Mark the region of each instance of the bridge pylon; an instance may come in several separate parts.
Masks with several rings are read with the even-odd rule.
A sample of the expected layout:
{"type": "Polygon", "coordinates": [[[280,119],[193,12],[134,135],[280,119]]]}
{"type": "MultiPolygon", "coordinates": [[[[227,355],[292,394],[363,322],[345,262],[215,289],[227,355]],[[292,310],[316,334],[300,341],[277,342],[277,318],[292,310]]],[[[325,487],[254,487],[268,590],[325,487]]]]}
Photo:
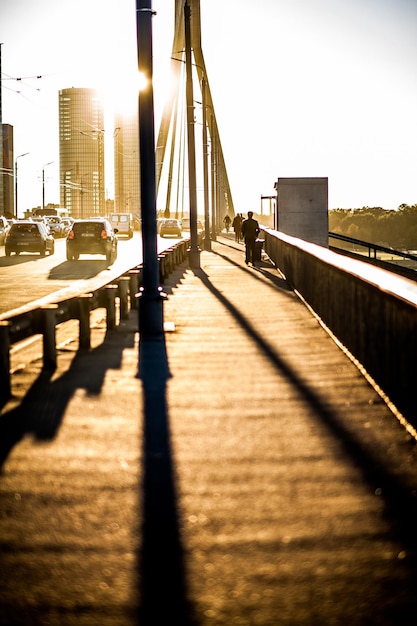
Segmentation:
{"type": "MultiPolygon", "coordinates": [[[[175,167],[179,168],[178,154],[184,149],[181,130],[181,122],[184,116],[181,106],[185,89],[185,29],[184,10],[185,0],[175,0],[175,24],[170,67],[174,85],[171,96],[165,102],[156,144],[156,177],[157,193],[160,192],[163,168],[168,168],[168,177],[165,203],[165,216],[171,215],[171,205],[175,206],[175,216],[179,218],[179,181],[177,185],[177,202],[173,200],[174,173],[175,167]]],[[[234,215],[234,207],[220,136],[217,120],[201,43],[201,27],[200,0],[187,0],[191,13],[191,43],[193,62],[199,82],[201,99],[204,103],[203,119],[210,139],[210,176],[204,177],[205,194],[210,200],[211,229],[212,239],[216,240],[216,233],[221,231],[224,214],[234,215]]],[[[208,158],[208,147],[203,145],[203,154],[202,159],[208,158]]],[[[181,176],[178,171],[177,181],[181,176]]],[[[204,212],[200,208],[199,215],[204,212]]]]}

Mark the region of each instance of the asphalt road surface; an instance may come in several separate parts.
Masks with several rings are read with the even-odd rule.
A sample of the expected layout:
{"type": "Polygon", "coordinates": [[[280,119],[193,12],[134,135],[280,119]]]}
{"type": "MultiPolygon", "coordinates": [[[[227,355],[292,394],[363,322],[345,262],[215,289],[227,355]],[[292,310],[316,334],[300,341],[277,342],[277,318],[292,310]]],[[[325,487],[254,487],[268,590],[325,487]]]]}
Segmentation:
{"type": "MultiPolygon", "coordinates": [[[[28,253],[6,257],[4,251],[4,246],[0,246],[0,315],[63,289],[76,288],[87,291],[92,288],[94,281],[98,280],[104,276],[110,280],[142,262],[142,245],[140,233],[135,233],[132,239],[119,238],[117,260],[109,267],[104,257],[97,255],[82,255],[78,261],[66,261],[65,238],[55,240],[55,255],[41,257],[37,254],[28,253]]],[[[171,246],[174,241],[170,238],[158,238],[158,252],[171,246]]]]}

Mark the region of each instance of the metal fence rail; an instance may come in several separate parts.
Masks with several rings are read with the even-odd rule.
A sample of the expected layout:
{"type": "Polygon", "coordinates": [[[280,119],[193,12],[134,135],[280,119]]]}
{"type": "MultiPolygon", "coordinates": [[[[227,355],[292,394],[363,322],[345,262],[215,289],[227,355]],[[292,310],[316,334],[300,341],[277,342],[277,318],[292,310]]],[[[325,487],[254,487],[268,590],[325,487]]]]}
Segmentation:
{"type": "Polygon", "coordinates": [[[417,339],[417,282],[388,272],[356,258],[349,258],[323,247],[265,228],[265,250],[273,262],[283,273],[291,285],[302,297],[317,315],[374,380],[397,408],[413,425],[417,428],[417,397],[415,393],[415,366],[417,339]]]}
{"type": "Polygon", "coordinates": [[[412,279],[417,281],[417,255],[357,239],[329,231],[328,235],[329,241],[329,247],[332,251],[339,252],[352,257],[361,259],[412,279]]]}
{"type": "MultiPolygon", "coordinates": [[[[90,349],[90,312],[97,308],[105,308],[107,330],[115,329],[117,323],[116,308],[119,304],[120,319],[127,319],[131,309],[137,309],[137,299],[141,281],[142,263],[94,290],[78,293],[68,298],[56,299],[53,293],[41,306],[26,307],[24,311],[10,316],[7,313],[0,318],[0,402],[5,402],[11,395],[10,352],[11,346],[34,335],[43,335],[43,369],[56,367],[57,361],[56,338],[56,327],[64,322],[75,320],[79,320],[79,349],[90,349]]],[[[182,240],[158,255],[161,284],[179,264],[187,259],[189,240],[182,240]]]]}

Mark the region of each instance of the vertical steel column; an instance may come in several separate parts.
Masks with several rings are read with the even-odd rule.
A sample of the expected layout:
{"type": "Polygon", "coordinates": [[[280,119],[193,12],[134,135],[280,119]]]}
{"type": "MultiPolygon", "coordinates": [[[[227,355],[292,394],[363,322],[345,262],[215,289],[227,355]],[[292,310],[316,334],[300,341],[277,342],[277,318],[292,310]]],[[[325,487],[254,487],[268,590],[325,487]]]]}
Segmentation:
{"type": "Polygon", "coordinates": [[[205,221],[204,244],[204,249],[207,251],[211,251],[210,225],[209,212],[209,204],[208,173],[208,143],[207,134],[206,87],[206,81],[203,73],[201,84],[202,94],[203,122],[202,140],[203,142],[203,166],[204,188],[204,213],[205,221]]]}
{"type": "Polygon", "coordinates": [[[152,338],[163,338],[164,334],[163,323],[163,305],[164,295],[159,284],[159,273],[157,247],[156,191],[155,146],[154,121],[153,81],[152,40],[152,15],[151,0],[137,0],[136,4],[137,16],[137,34],[138,68],[147,80],[147,86],[140,90],[138,99],[140,159],[140,178],[142,222],[142,238],[143,258],[142,285],[140,290],[139,323],[139,330],[141,339],[152,338]]]}
{"type": "Polygon", "coordinates": [[[196,269],[200,269],[200,250],[198,244],[197,221],[196,167],[195,162],[195,147],[194,114],[193,88],[192,77],[191,44],[190,21],[191,11],[187,0],[184,5],[185,36],[186,85],[187,132],[188,146],[189,191],[190,217],[190,238],[189,261],[190,268],[196,269]]]}
{"type": "Polygon", "coordinates": [[[217,238],[216,225],[217,222],[216,217],[216,142],[214,128],[214,124],[213,113],[211,116],[210,134],[211,138],[211,185],[212,207],[212,222],[211,229],[212,227],[211,238],[215,242],[217,238]]]}

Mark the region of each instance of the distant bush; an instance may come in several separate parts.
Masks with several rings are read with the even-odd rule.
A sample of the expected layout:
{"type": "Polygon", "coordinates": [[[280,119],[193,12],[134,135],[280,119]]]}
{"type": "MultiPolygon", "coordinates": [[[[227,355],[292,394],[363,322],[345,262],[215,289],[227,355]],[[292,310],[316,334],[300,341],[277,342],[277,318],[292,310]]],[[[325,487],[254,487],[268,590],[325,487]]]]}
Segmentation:
{"type": "Polygon", "coordinates": [[[386,210],[379,207],[365,207],[354,209],[333,209],[329,211],[329,231],[359,239],[367,242],[386,246],[401,250],[417,250],[417,204],[410,206],[402,203],[397,210],[386,210]]]}

